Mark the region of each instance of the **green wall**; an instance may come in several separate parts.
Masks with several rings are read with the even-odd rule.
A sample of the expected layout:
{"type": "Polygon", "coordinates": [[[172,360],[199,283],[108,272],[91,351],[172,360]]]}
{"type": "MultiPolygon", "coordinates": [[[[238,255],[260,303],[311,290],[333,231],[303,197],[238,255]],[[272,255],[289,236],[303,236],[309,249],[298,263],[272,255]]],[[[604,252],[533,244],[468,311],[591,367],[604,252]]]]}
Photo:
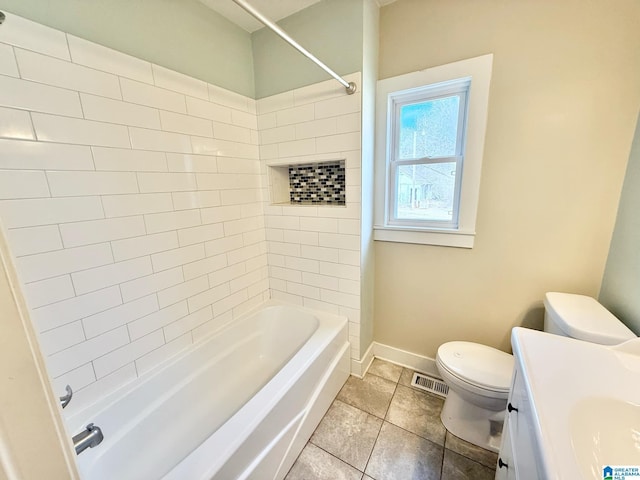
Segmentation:
{"type": "Polygon", "coordinates": [[[0,8],[37,22],[191,76],[254,98],[254,80],[251,39],[250,34],[196,0],[0,0],[0,8]]]}
{"type": "MultiPolygon", "coordinates": [[[[363,0],[324,0],[278,22],[280,26],[298,42],[340,75],[344,75],[362,70],[363,54],[363,0]]],[[[264,28],[253,33],[251,37],[253,48],[256,98],[261,98],[329,79],[330,76],[268,29],[264,28]]]]}
{"type": "Polygon", "coordinates": [[[638,211],[640,204],[640,118],[639,116],[625,178],[615,226],[599,298],[602,303],[636,333],[640,335],[640,215],[638,211]]]}

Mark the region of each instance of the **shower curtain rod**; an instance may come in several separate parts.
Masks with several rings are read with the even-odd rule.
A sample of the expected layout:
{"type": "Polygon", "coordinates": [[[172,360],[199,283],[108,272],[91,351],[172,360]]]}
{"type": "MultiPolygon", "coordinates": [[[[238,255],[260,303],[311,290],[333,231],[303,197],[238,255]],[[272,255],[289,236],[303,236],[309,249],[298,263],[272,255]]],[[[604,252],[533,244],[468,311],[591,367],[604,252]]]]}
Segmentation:
{"type": "Polygon", "coordinates": [[[321,61],[298,43],[276,24],[262,14],[246,1],[244,0],[232,0],[238,5],[258,20],[305,56],[315,63],[321,68],[344,86],[348,95],[350,95],[356,92],[357,88],[356,84],[353,82],[348,82],[321,61]]]}

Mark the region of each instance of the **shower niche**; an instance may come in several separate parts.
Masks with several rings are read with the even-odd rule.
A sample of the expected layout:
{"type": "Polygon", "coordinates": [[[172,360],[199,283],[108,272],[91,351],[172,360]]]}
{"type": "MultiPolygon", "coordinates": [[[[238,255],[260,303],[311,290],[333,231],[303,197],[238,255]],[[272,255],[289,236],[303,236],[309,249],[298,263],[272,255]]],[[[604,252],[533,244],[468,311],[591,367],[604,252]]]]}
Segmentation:
{"type": "Polygon", "coordinates": [[[346,206],[346,191],[345,160],[334,160],[310,163],[290,163],[283,165],[269,165],[272,204],[281,205],[313,205],[346,206]]]}

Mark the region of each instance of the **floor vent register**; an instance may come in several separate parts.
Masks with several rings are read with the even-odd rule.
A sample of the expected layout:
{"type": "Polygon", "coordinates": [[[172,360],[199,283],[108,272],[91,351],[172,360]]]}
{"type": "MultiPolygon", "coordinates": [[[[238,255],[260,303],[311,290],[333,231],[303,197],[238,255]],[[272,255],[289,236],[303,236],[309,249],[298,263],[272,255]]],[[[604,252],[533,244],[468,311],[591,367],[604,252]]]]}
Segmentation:
{"type": "Polygon", "coordinates": [[[415,387],[440,396],[446,397],[450,388],[441,380],[427,375],[415,372],[412,379],[411,386],[415,387]]]}

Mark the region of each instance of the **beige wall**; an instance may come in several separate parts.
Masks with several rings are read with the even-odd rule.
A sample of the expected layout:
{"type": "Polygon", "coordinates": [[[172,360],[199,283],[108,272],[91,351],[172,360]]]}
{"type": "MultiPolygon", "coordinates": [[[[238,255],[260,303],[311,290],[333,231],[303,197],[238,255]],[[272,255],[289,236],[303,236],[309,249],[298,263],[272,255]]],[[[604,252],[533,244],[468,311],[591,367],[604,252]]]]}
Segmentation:
{"type": "Polygon", "coordinates": [[[380,79],[493,52],[494,60],[475,247],[471,250],[440,247],[376,242],[375,341],[434,358],[439,344],[453,339],[476,341],[509,350],[510,328],[516,325],[542,326],[542,297],[545,291],[555,290],[598,295],[640,99],[640,1],[622,0],[614,2],[574,0],[523,0],[507,2],[500,0],[400,0],[380,10],[380,79]]]}

